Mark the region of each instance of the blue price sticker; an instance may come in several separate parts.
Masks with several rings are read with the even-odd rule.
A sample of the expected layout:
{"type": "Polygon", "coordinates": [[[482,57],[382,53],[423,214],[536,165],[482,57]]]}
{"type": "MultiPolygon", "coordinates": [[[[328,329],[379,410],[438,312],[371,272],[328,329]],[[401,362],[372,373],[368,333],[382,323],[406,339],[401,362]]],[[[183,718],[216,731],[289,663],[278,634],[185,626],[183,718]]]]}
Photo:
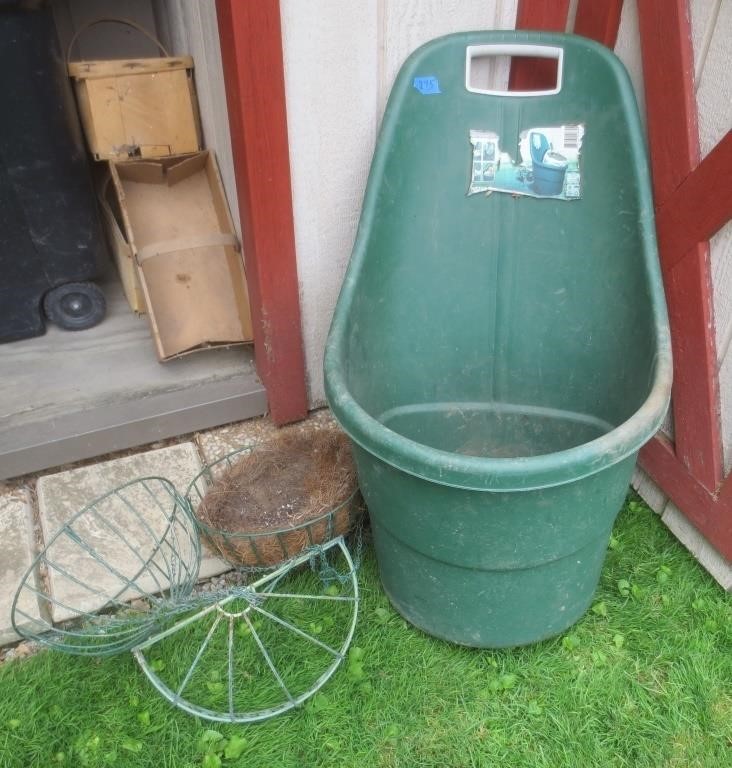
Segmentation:
{"type": "Polygon", "coordinates": [[[415,77],[413,81],[413,87],[423,95],[436,94],[441,93],[438,80],[435,76],[424,76],[422,77],[415,77]]]}

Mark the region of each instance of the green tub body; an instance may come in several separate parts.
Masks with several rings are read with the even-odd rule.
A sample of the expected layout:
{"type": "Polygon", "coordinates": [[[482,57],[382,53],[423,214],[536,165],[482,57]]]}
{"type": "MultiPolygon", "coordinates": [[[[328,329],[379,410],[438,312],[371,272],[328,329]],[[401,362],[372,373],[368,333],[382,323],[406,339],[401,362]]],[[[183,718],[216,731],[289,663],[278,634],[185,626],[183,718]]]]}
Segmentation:
{"type": "Polygon", "coordinates": [[[527,644],[560,633],[586,611],[598,581],[612,525],[626,493],[638,450],[657,431],[668,406],[671,382],[670,342],[653,225],[653,212],[645,149],[632,87],[620,62],[606,49],[580,37],[515,31],[452,34],[421,47],[403,66],[389,100],[371,170],[356,243],[332,323],[325,356],[326,393],[333,412],[353,442],[361,487],[370,512],[382,582],[394,606],[413,624],[438,637],[479,648],[527,644]],[[575,200],[540,199],[501,193],[466,195],[471,171],[470,130],[494,131],[515,155],[521,130],[573,123],[586,127],[581,155],[582,196],[575,200]],[[518,45],[534,56],[538,46],[561,52],[560,92],[519,96],[470,92],[466,87],[466,48],[518,45]],[[434,78],[439,90],[414,88],[415,78],[434,78]]]}

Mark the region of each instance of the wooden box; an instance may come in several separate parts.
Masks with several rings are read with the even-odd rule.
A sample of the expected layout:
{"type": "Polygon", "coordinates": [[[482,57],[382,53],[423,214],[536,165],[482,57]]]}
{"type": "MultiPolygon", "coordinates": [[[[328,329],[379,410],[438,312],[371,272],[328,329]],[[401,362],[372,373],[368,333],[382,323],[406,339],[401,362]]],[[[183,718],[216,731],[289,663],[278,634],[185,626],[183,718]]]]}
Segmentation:
{"type": "Polygon", "coordinates": [[[193,59],[189,56],[178,57],[68,62],[68,72],[73,81],[80,116],[88,145],[95,159],[121,160],[136,157],[158,157],[195,152],[201,148],[199,116],[193,76],[193,59]]]}
{"type": "Polygon", "coordinates": [[[148,316],[159,359],[163,361],[205,348],[245,343],[253,339],[248,292],[243,262],[213,152],[203,151],[192,155],[110,164],[110,181],[106,188],[105,218],[123,285],[131,306],[139,311],[139,303],[148,316]]]}

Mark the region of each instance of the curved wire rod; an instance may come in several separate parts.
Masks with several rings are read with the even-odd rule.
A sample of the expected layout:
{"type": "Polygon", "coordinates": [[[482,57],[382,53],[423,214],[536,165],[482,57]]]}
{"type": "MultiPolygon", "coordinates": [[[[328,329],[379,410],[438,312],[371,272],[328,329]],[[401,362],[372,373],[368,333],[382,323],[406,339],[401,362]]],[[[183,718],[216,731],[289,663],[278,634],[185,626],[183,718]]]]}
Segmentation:
{"type": "Polygon", "coordinates": [[[295,701],[273,663],[260,638],[253,624],[249,618],[248,614],[244,614],[243,617],[247,624],[249,629],[267,664],[286,696],[289,702],[294,705],[295,701]]]}
{"type": "Polygon", "coordinates": [[[189,669],[175,694],[175,698],[179,699],[183,691],[190,680],[212,637],[221,620],[222,616],[218,615],[215,620],[206,636],[197,653],[189,669]]]}
{"type": "MultiPolygon", "coordinates": [[[[290,623],[252,603],[251,606],[253,610],[264,615],[271,620],[283,626],[322,648],[338,658],[343,658],[343,654],[336,650],[290,623]]],[[[244,618],[248,621],[248,617],[244,614],[244,618]]]]}

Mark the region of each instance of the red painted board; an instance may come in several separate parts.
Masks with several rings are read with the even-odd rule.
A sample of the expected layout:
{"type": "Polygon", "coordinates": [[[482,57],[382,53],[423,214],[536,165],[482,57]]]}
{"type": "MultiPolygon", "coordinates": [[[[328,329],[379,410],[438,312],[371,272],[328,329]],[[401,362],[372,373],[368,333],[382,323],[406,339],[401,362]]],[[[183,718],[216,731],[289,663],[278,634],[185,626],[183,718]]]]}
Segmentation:
{"type": "Polygon", "coordinates": [[[617,40],[623,4],[623,0],[579,0],[573,30],[575,34],[590,38],[608,47],[613,49],[617,40]]]}
{"type": "MultiPolygon", "coordinates": [[[[708,247],[703,244],[664,274],[670,316],[674,358],[674,432],[677,455],[695,479],[709,490],[715,490],[722,479],[722,454],[718,410],[719,406],[710,273],[708,247]]],[[[699,163],[699,153],[696,104],[694,90],[691,33],[686,0],[644,0],[638,4],[639,21],[655,204],[660,210],[699,163]]],[[[660,255],[663,266],[665,255],[662,247],[660,255]]]]}
{"type": "MultiPolygon", "coordinates": [[[[570,0],[519,0],[517,8],[516,29],[524,29],[561,32],[565,30],[570,0]]],[[[520,58],[512,62],[509,80],[509,90],[547,90],[556,86],[557,70],[556,62],[550,59],[520,58]]]]}
{"type": "Polygon", "coordinates": [[[698,482],[675,456],[672,446],[662,438],[657,437],[641,449],[641,461],[644,469],[654,481],[702,534],[714,545],[715,549],[732,562],[732,483],[728,480],[725,484],[719,497],[712,493],[698,482]]]}
{"type": "Polygon", "coordinates": [[[663,257],[663,266],[665,270],[671,269],[691,250],[700,242],[707,240],[732,218],[732,130],[720,142],[686,178],[656,213],[659,248],[663,257]]]}
{"type": "Polygon", "coordinates": [[[267,392],[271,418],[278,424],[299,420],[308,413],[294,234],[279,0],[259,0],[252,2],[216,0],[218,23],[246,267],[252,307],[256,366],[267,392]]]}
{"type": "Polygon", "coordinates": [[[677,456],[697,480],[710,491],[715,491],[722,479],[723,473],[716,349],[713,318],[713,298],[711,282],[708,245],[699,245],[669,272],[665,272],[665,285],[668,301],[674,364],[674,385],[672,399],[674,418],[674,437],[677,456]]]}

